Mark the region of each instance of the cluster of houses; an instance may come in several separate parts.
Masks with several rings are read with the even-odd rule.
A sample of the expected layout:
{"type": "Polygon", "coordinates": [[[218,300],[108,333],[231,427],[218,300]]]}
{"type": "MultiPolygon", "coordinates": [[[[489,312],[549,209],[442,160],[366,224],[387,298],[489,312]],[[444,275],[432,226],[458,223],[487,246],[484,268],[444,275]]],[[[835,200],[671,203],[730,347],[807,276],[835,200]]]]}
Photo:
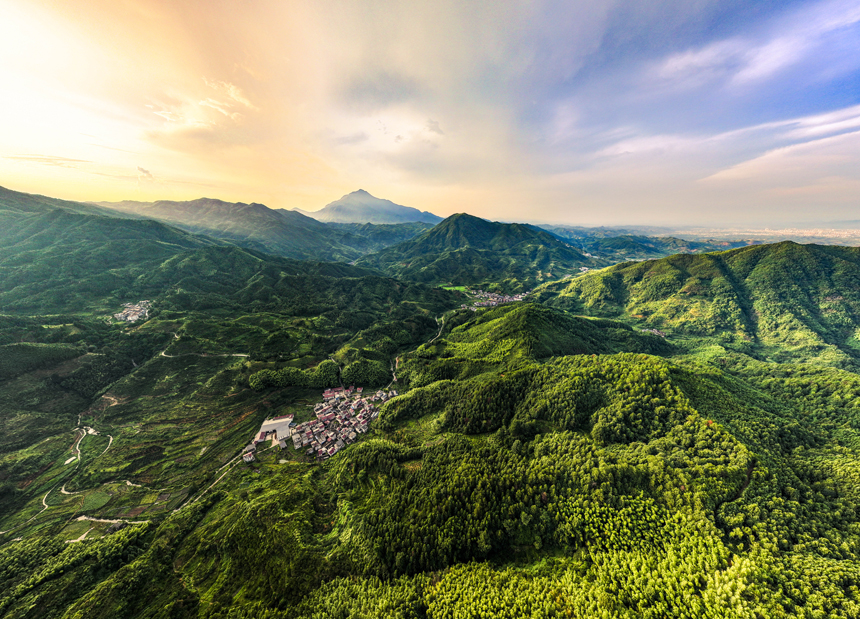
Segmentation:
{"type": "Polygon", "coordinates": [[[123,304],[123,310],[119,313],[114,314],[113,317],[119,321],[132,323],[142,319],[146,319],[152,302],[148,300],[143,300],[135,304],[127,303],[123,304]]]}
{"type": "Polygon", "coordinates": [[[355,441],[359,434],[365,434],[372,420],[378,416],[379,412],[374,403],[383,402],[398,395],[395,390],[387,391],[381,390],[370,396],[363,395],[363,388],[350,386],[349,388],[326,389],[323,393],[323,402],[313,406],[316,419],[296,424],[292,414],[265,420],[252,441],[243,451],[243,461],[252,462],[258,445],[268,440],[285,450],[291,442],[294,449],[306,449],[306,454],[310,456],[315,454],[319,461],[332,456],[349,444],[355,441]]]}
{"type": "Polygon", "coordinates": [[[656,335],[657,335],[663,338],[666,338],[666,334],[656,329],[642,329],[641,331],[646,333],[650,333],[656,335]]]}
{"type": "Polygon", "coordinates": [[[286,441],[291,435],[295,426],[294,419],[294,415],[285,415],[264,420],[259,430],[252,440],[250,444],[245,447],[243,451],[243,460],[247,463],[254,461],[254,453],[258,445],[270,439],[273,445],[278,444],[284,449],[286,441]]]}
{"type": "Polygon", "coordinates": [[[513,302],[521,301],[530,293],[527,291],[513,295],[506,295],[490,292],[485,292],[481,290],[474,291],[470,290],[469,293],[483,300],[475,302],[472,306],[464,304],[460,308],[475,310],[479,307],[490,307],[513,302]]]}

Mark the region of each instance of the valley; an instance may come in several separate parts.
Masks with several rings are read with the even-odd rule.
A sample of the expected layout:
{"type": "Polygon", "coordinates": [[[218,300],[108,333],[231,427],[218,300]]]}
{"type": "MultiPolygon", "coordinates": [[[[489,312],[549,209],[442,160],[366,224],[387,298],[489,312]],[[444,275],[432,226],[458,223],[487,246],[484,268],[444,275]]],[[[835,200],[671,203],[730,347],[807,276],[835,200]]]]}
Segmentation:
{"type": "MultiPolygon", "coordinates": [[[[276,255],[237,237],[211,236],[189,224],[105,215],[105,204],[64,208],[63,203],[16,193],[4,207],[0,275],[0,612],[6,617],[518,617],[522,616],[735,617],[853,616],[860,579],[859,404],[860,263],[856,248],[783,243],[678,249],[677,240],[599,239],[605,249],[575,244],[534,226],[493,222],[465,215],[408,228],[387,228],[391,246],[326,262],[276,255]],[[609,245],[639,252],[634,260],[613,258],[609,245]]],[[[356,225],[341,234],[375,234],[356,225]]],[[[333,245],[319,237],[320,256],[333,245]]]]}

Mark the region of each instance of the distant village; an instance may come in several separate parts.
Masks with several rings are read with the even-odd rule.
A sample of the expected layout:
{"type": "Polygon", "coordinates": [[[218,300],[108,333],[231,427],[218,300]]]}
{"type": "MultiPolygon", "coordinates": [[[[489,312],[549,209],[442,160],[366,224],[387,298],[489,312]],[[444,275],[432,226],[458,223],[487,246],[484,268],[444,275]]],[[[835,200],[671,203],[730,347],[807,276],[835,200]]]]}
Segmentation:
{"type": "Polygon", "coordinates": [[[505,295],[491,292],[467,290],[467,293],[484,300],[477,301],[472,305],[462,304],[461,308],[466,309],[470,309],[474,311],[479,307],[491,307],[513,302],[522,301],[528,295],[530,291],[526,291],[515,295],[505,295]]]}
{"type": "Polygon", "coordinates": [[[114,314],[113,318],[121,322],[127,322],[132,323],[142,319],[146,319],[152,302],[148,300],[143,300],[135,304],[127,303],[123,304],[123,310],[119,313],[114,314]]]}
{"type": "Polygon", "coordinates": [[[371,421],[379,415],[375,402],[383,402],[398,395],[396,390],[385,391],[381,390],[370,396],[364,396],[362,387],[328,389],[322,393],[323,402],[313,405],[316,419],[296,424],[293,415],[286,415],[265,420],[251,442],[243,451],[243,460],[247,463],[254,461],[254,454],[258,445],[270,440],[273,448],[276,444],[282,450],[287,449],[291,442],[293,449],[305,449],[308,456],[316,456],[317,460],[325,460],[356,440],[359,434],[365,434],[371,421]]]}
{"type": "Polygon", "coordinates": [[[650,333],[661,337],[665,339],[667,337],[666,334],[656,329],[649,329],[645,328],[647,329],[641,329],[641,332],[650,333]]]}

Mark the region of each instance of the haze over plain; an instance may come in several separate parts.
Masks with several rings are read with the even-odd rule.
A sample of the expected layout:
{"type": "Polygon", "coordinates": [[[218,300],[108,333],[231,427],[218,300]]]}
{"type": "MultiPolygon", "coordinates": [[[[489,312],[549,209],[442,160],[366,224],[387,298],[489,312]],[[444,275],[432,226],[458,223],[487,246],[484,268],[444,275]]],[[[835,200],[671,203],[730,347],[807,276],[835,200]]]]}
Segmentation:
{"type": "Polygon", "coordinates": [[[493,219],[598,224],[770,225],[852,219],[860,184],[860,54],[860,5],[855,1],[800,2],[499,2],[480,7],[460,2],[343,3],[95,1],[82,4],[3,0],[0,28],[0,80],[9,96],[0,99],[0,186],[76,200],[185,200],[205,196],[313,211],[360,186],[399,203],[445,216],[462,211],[493,219]]]}

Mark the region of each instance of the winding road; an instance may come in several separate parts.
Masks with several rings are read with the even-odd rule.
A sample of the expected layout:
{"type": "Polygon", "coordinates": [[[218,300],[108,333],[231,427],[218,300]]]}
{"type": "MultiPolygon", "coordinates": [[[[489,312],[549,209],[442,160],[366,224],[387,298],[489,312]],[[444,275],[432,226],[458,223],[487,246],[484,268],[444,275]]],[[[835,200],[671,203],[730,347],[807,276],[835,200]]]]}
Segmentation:
{"type": "Polygon", "coordinates": [[[427,344],[433,343],[434,341],[440,337],[444,328],[444,314],[441,318],[441,322],[438,318],[437,321],[440,325],[439,331],[436,336],[427,342],[427,344]]]}
{"type": "MultiPolygon", "coordinates": [[[[166,352],[169,348],[170,344],[160,354],[160,356],[168,358],[175,358],[185,356],[212,357],[249,357],[249,354],[239,353],[184,353],[177,355],[170,355],[166,352]]],[[[176,340],[180,339],[180,336],[175,332],[171,332],[176,340]]]]}
{"type": "Polygon", "coordinates": [[[146,520],[136,521],[121,519],[103,519],[95,518],[88,516],[83,515],[78,517],[74,520],[81,521],[86,521],[104,523],[110,523],[114,524],[118,523],[135,524],[147,524],[151,522],[150,520],[146,520]]]}
{"type": "MultiPolygon", "coordinates": [[[[401,356],[395,357],[394,362],[390,364],[390,369],[392,373],[392,381],[386,386],[386,390],[390,389],[393,383],[397,382],[396,371],[400,363],[401,356]]],[[[440,318],[436,318],[436,322],[440,325],[438,333],[425,344],[430,344],[437,340],[441,335],[444,329],[444,314],[440,318]]],[[[403,354],[404,355],[410,354],[410,352],[415,352],[414,350],[403,354]]]]}
{"type": "MultiPolygon", "coordinates": [[[[75,429],[76,439],[72,446],[73,456],[67,460],[64,464],[77,463],[71,471],[76,471],[81,462],[81,453],[80,446],[84,438],[88,435],[100,435],[100,432],[89,426],[81,425],[83,413],[79,413],[75,429]]],[[[57,481],[55,485],[48,490],[41,500],[43,508],[23,523],[5,531],[0,531],[0,536],[24,526],[39,516],[50,507],[47,502],[48,497],[61,482],[57,481]]],[[[161,352],[161,356],[171,358],[183,356],[214,357],[248,357],[250,354],[238,353],[209,354],[205,353],[186,353],[179,355],[167,355],[167,348],[161,352]]],[[[79,516],[76,520],[106,523],[147,524],[150,520],[138,521],[119,519],[101,519],[88,516],[79,516]]],[[[174,512],[198,500],[220,481],[232,469],[227,469],[216,480],[199,495],[175,510],[174,512]]],[[[59,489],[59,493],[68,496],[81,494],[86,491],[71,492],[66,490],[67,479],[59,489]]],[[[108,395],[101,396],[108,402],[108,407],[116,405],[120,402],[116,397],[108,395]]],[[[241,454],[218,469],[220,471],[227,467],[237,464],[241,457],[241,454]]],[[[113,435],[105,434],[110,439],[105,449],[98,457],[104,455],[111,447],[114,439],[113,435]]],[[[90,529],[75,540],[67,540],[67,543],[83,541],[92,529],[90,529]]],[[[131,487],[144,487],[127,480],[123,480],[125,484],[131,487]]],[[[181,339],[177,333],[172,332],[174,339],[181,339]]]]}
{"type": "Polygon", "coordinates": [[[170,355],[166,354],[166,348],[161,354],[162,357],[170,358],[174,358],[186,356],[211,357],[249,357],[249,354],[233,353],[185,353],[178,355],[170,355]]]}
{"type": "MultiPolygon", "coordinates": [[[[72,471],[77,470],[81,462],[81,453],[80,446],[83,439],[88,435],[100,435],[100,432],[89,426],[81,425],[81,420],[82,414],[79,414],[77,427],[73,428],[77,436],[72,447],[74,455],[65,462],[66,465],[76,460],[76,464],[72,471]]],[[[43,508],[37,513],[21,524],[6,531],[0,531],[0,534],[4,534],[16,529],[24,526],[40,515],[50,507],[47,503],[47,498],[57,487],[61,483],[58,480],[43,497],[42,502],[43,508]]],[[[85,491],[72,492],[67,491],[65,487],[68,482],[68,480],[62,484],[59,490],[61,494],[69,496],[80,494],[85,491]]],[[[112,445],[113,436],[105,434],[109,437],[109,442],[106,448],[99,456],[104,455],[112,445]]],[[[112,401],[111,405],[117,404],[117,399],[111,396],[102,396],[112,401]]],[[[86,534],[78,540],[70,540],[73,541],[81,541],[86,534]]],[[[127,481],[125,482],[130,485],[135,485],[127,481]]]]}

